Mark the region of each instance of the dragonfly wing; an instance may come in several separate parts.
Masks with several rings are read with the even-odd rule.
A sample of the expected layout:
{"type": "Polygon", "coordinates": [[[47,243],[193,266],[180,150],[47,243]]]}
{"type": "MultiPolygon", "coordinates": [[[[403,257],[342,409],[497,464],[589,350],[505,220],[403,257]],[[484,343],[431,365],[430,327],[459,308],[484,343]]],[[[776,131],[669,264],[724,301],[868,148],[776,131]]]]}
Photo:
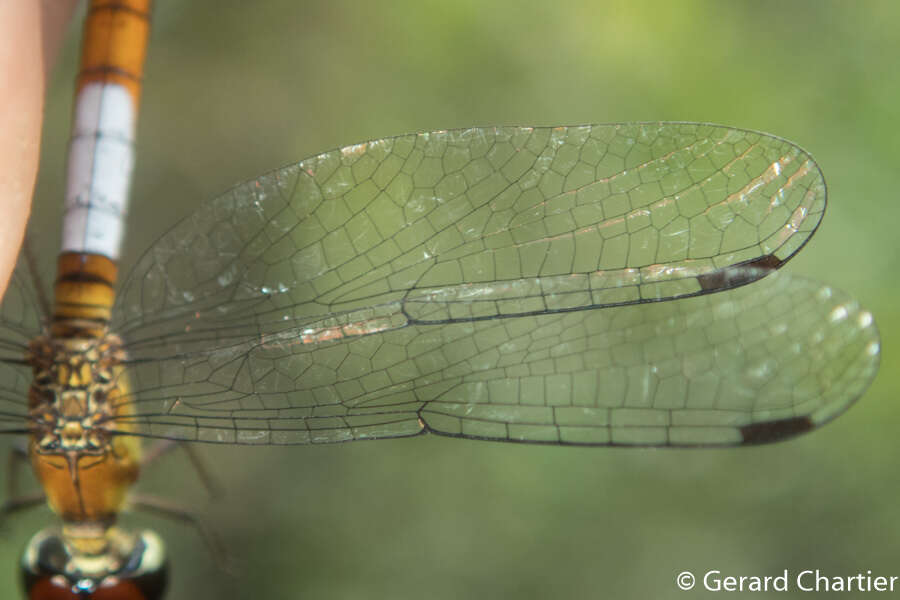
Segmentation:
{"type": "Polygon", "coordinates": [[[24,251],[20,256],[3,297],[0,307],[0,433],[22,430],[27,414],[27,400],[32,374],[32,368],[24,363],[28,344],[35,337],[41,333],[45,316],[42,311],[42,305],[26,263],[24,251]]]}
{"type": "Polygon", "coordinates": [[[825,183],[814,161],[794,144],[765,134],[690,122],[547,128],[486,128],[417,134],[369,142],[322,154],[245,184],[206,205],[154,243],[125,280],[115,308],[115,330],[125,336],[134,355],[153,353],[160,342],[177,351],[180,340],[194,340],[199,328],[218,339],[263,334],[281,326],[401,301],[412,320],[423,322],[490,318],[649,302],[718,291],[746,283],[747,273],[759,277],[787,261],[813,234],[825,209],[825,183]]]}
{"type": "MultiPolygon", "coordinates": [[[[756,284],[717,295],[691,298],[677,302],[452,323],[441,326],[402,324],[402,315],[392,328],[362,334],[309,339],[312,329],[253,342],[250,347],[216,348],[207,352],[131,365],[129,369],[138,394],[138,421],[145,435],[214,442],[258,444],[303,444],[408,436],[427,431],[468,438],[565,444],[710,446],[761,443],[787,438],[824,424],[845,410],[865,390],[878,368],[878,336],[871,316],[843,293],[811,281],[778,273],[756,284]]],[[[333,323],[318,330],[325,337],[333,323]]]]}
{"type": "MultiPolygon", "coordinates": [[[[499,128],[427,133],[374,141],[325,153],[235,188],[171,230],[150,248],[126,279],[114,312],[130,353],[133,384],[147,434],[230,442],[297,443],[417,434],[426,429],[452,434],[507,439],[526,436],[463,429],[463,423],[511,427],[533,425],[561,436],[559,422],[532,413],[528,380],[506,364],[501,372],[477,350],[494,338],[491,352],[543,363],[548,376],[571,377],[570,367],[552,367],[552,347],[573,348],[555,330],[588,332],[613,317],[590,309],[643,304],[731,289],[766,275],[789,259],[813,235],[825,208],[825,185],[810,156],[786,141],[763,134],[703,124],[655,123],[551,128],[499,128]],[[518,395],[484,407],[510,404],[509,412],[492,409],[493,419],[478,415],[481,401],[462,402],[460,394],[472,384],[467,377],[481,377],[493,387],[521,385],[518,395]],[[358,358],[356,348],[382,347],[378,354],[358,358]]],[[[611,389],[597,388],[595,402],[626,402],[611,389]]],[[[594,377],[616,381],[606,364],[584,366],[594,377]]],[[[744,426],[764,421],[763,417],[743,406],[744,426]]],[[[580,391],[570,409],[587,400],[580,391]]]]}

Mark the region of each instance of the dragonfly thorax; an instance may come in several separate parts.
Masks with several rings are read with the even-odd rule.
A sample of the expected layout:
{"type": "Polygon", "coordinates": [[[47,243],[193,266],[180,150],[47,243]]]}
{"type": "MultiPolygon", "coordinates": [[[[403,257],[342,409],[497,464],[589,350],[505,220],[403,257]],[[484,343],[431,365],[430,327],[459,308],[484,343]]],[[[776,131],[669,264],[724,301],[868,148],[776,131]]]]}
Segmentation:
{"type": "Polygon", "coordinates": [[[128,431],[128,425],[112,426],[122,417],[132,414],[134,408],[128,401],[130,390],[122,364],[125,358],[121,339],[107,333],[98,338],[88,337],[61,338],[48,335],[38,337],[29,346],[26,357],[33,370],[33,379],[29,392],[30,455],[32,464],[46,494],[50,506],[67,523],[95,523],[102,531],[114,522],[125,501],[128,490],[138,476],[141,446],[136,438],[116,434],[128,431]]]}
{"type": "Polygon", "coordinates": [[[109,435],[104,426],[115,410],[113,400],[121,390],[116,375],[125,356],[120,339],[112,334],[99,339],[83,338],[56,339],[49,337],[39,337],[31,343],[26,359],[33,367],[33,381],[30,392],[29,405],[38,453],[46,454],[66,454],[76,451],[86,455],[102,453],[108,446],[109,435]]]}

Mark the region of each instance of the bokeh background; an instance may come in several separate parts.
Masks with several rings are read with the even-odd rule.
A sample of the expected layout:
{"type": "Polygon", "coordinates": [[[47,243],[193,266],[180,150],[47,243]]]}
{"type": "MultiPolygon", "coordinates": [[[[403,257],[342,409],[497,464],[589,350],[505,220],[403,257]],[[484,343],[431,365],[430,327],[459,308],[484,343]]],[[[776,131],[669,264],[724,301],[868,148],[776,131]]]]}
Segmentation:
{"type": "MultiPolygon", "coordinates": [[[[140,491],[177,499],[201,512],[223,538],[241,565],[236,577],[220,573],[199,537],[183,525],[148,515],[126,515],[127,524],[156,528],[168,541],[174,570],[170,598],[694,598],[713,594],[677,591],[674,576],[683,570],[741,575],[778,575],[784,570],[820,569],[830,575],[900,575],[898,358],[894,350],[900,331],[898,319],[900,103],[900,3],[766,0],[643,2],[485,0],[364,2],[346,0],[238,2],[157,0],[147,67],[126,263],[199,202],[257,174],[332,147],[412,131],[499,124],[547,125],[644,120],[698,120],[768,131],[797,142],[816,157],[829,182],[829,209],[817,236],[787,268],[849,291],[874,313],[883,336],[882,372],[856,407],[820,431],[781,445],[724,451],[557,448],[426,438],[309,448],[200,448],[227,494],[210,504],[184,456],[176,451],[146,472],[140,491]]],[[[76,23],[53,78],[46,111],[42,170],[36,194],[36,219],[53,213],[45,207],[59,202],[81,23],[76,23]]],[[[0,549],[0,590],[14,590],[17,556],[28,537],[52,517],[41,508],[4,525],[0,549]]]]}

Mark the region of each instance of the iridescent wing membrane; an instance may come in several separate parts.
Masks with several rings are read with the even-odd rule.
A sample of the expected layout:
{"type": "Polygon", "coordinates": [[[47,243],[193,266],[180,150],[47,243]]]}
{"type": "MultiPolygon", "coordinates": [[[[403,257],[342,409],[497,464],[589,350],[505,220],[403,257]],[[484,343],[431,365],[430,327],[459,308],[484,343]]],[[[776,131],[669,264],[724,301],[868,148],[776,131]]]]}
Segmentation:
{"type": "Polygon", "coordinates": [[[409,135],[359,144],[319,155],[235,188],[174,227],[148,250],[124,281],[114,311],[114,330],[126,340],[128,368],[141,435],[222,443],[298,444],[409,436],[429,431],[453,436],[514,441],[604,445],[727,445],[776,440],[824,424],[860,396],[877,369],[878,337],[870,316],[844,295],[814,283],[781,275],[741,287],[774,271],[802,247],[818,226],[825,207],[825,184],[814,161],[795,145],[768,135],[705,124],[655,123],[548,128],[480,128],[409,135]]]}

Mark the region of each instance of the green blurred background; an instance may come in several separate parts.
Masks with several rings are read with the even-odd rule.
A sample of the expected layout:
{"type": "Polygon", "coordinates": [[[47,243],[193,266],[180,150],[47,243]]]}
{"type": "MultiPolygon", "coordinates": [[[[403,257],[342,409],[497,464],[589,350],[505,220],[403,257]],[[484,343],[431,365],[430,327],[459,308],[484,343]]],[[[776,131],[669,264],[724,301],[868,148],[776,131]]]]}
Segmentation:
{"type": "MultiPolygon", "coordinates": [[[[778,575],[784,570],[819,569],[831,575],[900,575],[900,482],[897,477],[899,365],[891,342],[900,334],[896,304],[900,260],[897,158],[900,154],[900,3],[759,0],[651,2],[418,0],[404,2],[298,1],[234,2],[157,0],[147,65],[126,263],[198,202],[260,173],[335,146],[412,131],[499,124],[547,125],[644,120],[698,120],[768,131],[795,141],[816,156],[829,184],[829,208],[819,233],[788,268],[849,291],[874,313],[883,336],[882,372],[860,403],[831,425],[795,441],[767,447],[719,451],[554,448],[429,438],[307,448],[199,448],[226,489],[226,498],[210,506],[183,455],[175,452],[147,471],[139,489],[196,506],[217,529],[242,565],[235,578],[219,573],[197,534],[179,524],[139,513],[124,517],[130,525],[156,528],[168,541],[174,571],[170,598],[687,598],[713,596],[707,592],[679,592],[673,579],[682,570],[740,575],[778,575]]],[[[59,202],[80,28],[78,23],[55,73],[48,100],[36,216],[50,214],[39,206],[59,202]]],[[[0,546],[0,589],[13,590],[17,556],[28,537],[52,517],[42,508],[7,523],[0,546]]]]}

